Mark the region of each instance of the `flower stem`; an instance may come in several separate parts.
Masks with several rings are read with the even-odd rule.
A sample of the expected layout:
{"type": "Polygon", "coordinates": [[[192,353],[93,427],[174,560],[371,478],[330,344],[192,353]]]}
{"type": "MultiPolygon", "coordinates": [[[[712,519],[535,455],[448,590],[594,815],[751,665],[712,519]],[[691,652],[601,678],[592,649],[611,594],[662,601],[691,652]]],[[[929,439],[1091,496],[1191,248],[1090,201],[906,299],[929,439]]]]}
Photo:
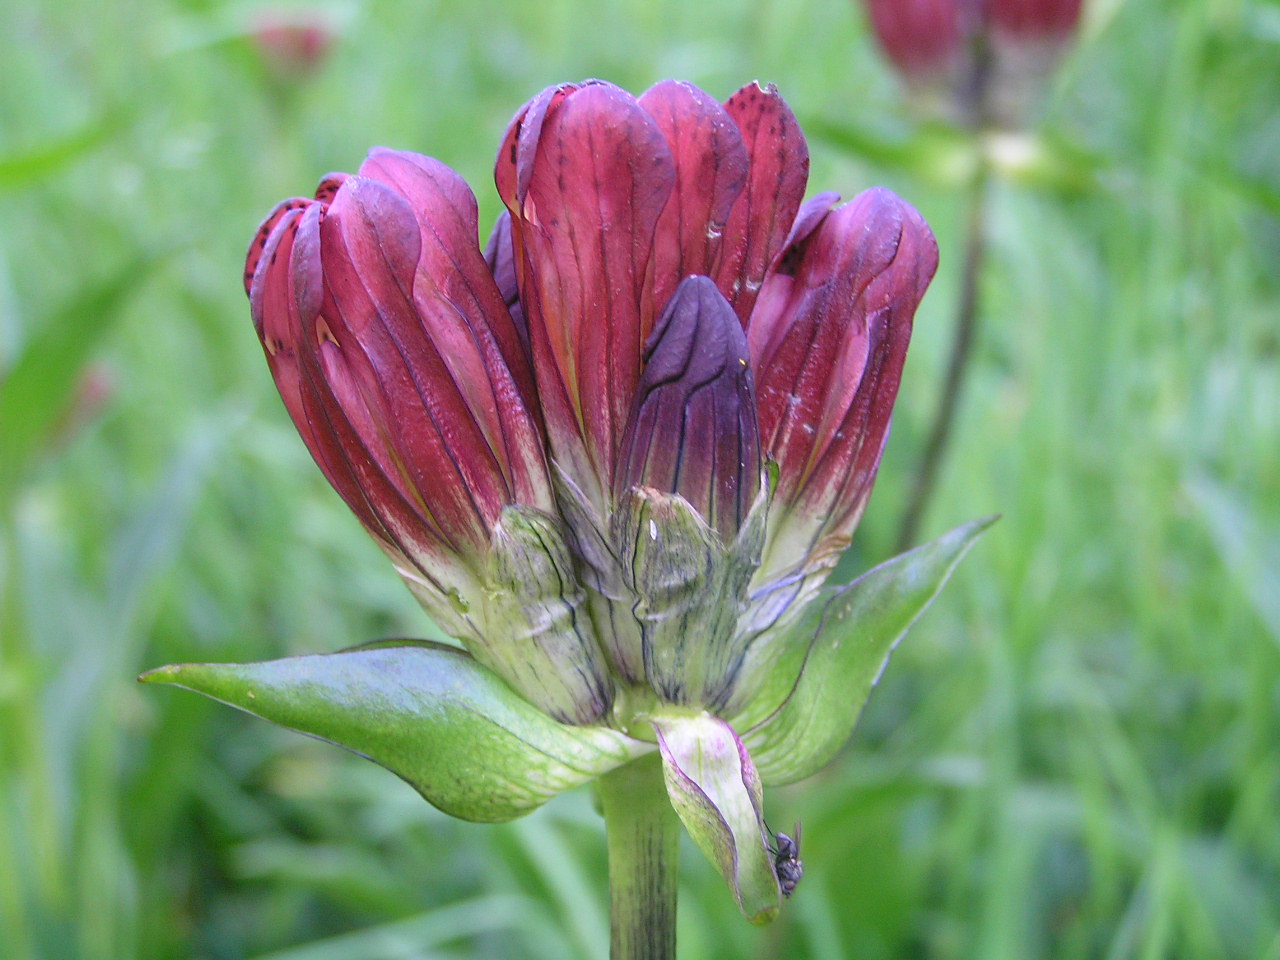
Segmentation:
{"type": "Polygon", "coordinates": [[[980,315],[979,289],[985,252],[985,222],[989,171],[985,154],[979,161],[969,188],[963,269],[951,351],[944,385],[934,417],[933,424],[899,532],[896,552],[902,552],[914,546],[919,526],[927,509],[956,416],[980,315]]]}
{"type": "Polygon", "coordinates": [[[606,823],[611,897],[611,960],[671,960],[675,959],[679,822],[667,797],[659,754],[655,752],[608,773],[597,782],[606,823]]]}

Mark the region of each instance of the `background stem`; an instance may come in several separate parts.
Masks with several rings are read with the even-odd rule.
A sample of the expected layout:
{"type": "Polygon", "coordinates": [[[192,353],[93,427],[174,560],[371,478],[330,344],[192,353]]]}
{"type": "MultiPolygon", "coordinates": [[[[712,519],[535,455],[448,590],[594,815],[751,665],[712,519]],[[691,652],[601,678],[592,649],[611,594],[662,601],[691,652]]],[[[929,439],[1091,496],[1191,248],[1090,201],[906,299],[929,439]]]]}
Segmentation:
{"type": "Polygon", "coordinates": [[[933,424],[900,529],[897,544],[897,553],[915,546],[919,526],[927,510],[958,408],[980,315],[979,288],[985,252],[985,224],[989,167],[984,155],[979,161],[969,188],[962,281],[956,312],[952,347],[944,385],[933,419],[933,424]]]}
{"type": "Polygon", "coordinates": [[[597,783],[607,828],[611,911],[611,960],[675,960],[679,822],[667,798],[660,757],[656,752],[632,762],[602,777],[597,783]]]}

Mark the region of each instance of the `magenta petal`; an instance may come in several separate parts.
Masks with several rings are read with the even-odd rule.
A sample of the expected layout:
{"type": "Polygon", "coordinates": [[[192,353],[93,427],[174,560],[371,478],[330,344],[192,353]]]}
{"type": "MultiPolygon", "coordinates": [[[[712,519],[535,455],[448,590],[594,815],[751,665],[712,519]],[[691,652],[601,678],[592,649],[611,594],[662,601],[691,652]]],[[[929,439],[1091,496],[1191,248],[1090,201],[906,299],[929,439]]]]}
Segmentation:
{"type": "Polygon", "coordinates": [[[653,117],[671,149],[675,164],[674,189],[658,221],[655,249],[655,302],[660,307],[666,304],[682,279],[695,274],[712,275],[717,267],[730,209],[746,183],[749,157],[736,124],[718,101],[690,83],[667,80],[657,84],[639,98],[639,104],[653,117]]]}
{"type": "Polygon", "coordinates": [[[599,81],[588,81],[584,84],[567,83],[546,88],[521,108],[508,126],[495,165],[495,180],[499,193],[505,199],[510,198],[521,203],[528,192],[540,142],[543,125],[549,112],[581,87],[599,81]]]}
{"type": "Polygon", "coordinates": [[[403,197],[376,180],[353,176],[342,186],[321,226],[321,247],[327,297],[317,338],[330,341],[340,356],[332,356],[329,372],[345,370],[371,418],[361,431],[366,445],[375,450],[384,470],[406,491],[421,500],[433,523],[464,553],[487,541],[487,532],[511,497],[497,457],[442,353],[464,344],[463,334],[446,326],[443,330],[419,314],[413,296],[421,238],[415,214],[403,197]]]}
{"type": "Polygon", "coordinates": [[[494,451],[515,501],[544,509],[553,507],[544,458],[541,432],[536,420],[537,402],[527,352],[488,265],[479,250],[476,199],[463,179],[443,163],[419,154],[378,148],[372,151],[360,171],[393,187],[409,203],[420,230],[421,244],[413,286],[413,301],[431,350],[441,358],[451,380],[447,387],[460,395],[489,447],[494,451]]]}
{"type": "Polygon", "coordinates": [[[299,326],[295,289],[291,264],[298,246],[299,228],[304,219],[314,220],[321,212],[320,206],[309,200],[296,199],[283,202],[265,220],[249,250],[245,274],[250,282],[249,290],[251,314],[271,371],[285,406],[308,448],[334,485],[339,486],[339,479],[332,475],[326,461],[332,460],[332,450],[326,455],[325,449],[332,439],[323,431],[317,431],[306,415],[303,404],[297,337],[299,326]]]}
{"type": "Polygon", "coordinates": [[[732,208],[725,230],[725,239],[720,265],[714,276],[720,289],[746,327],[768,269],[781,250],[797,214],[807,183],[809,163],[808,146],[792,111],[772,84],[765,88],[752,82],[733,95],[724,106],[738,126],[750,158],[748,182],[732,208]]]}
{"type": "MultiPolygon", "coordinates": [[[[832,191],[823,191],[803,203],[787,236],[783,246],[784,254],[788,249],[797,247],[805,241],[817,228],[829,212],[840,200],[839,193],[832,191]]],[[[777,270],[786,269],[784,265],[778,264],[777,270]]],[[[787,269],[789,273],[794,273],[794,269],[787,269]]]]}
{"type": "Polygon", "coordinates": [[[918,213],[890,191],[878,187],[829,213],[811,235],[783,257],[794,262],[794,278],[783,273],[771,278],[750,331],[751,358],[758,376],[757,391],[762,444],[781,469],[775,504],[803,519],[796,520],[812,532],[804,538],[811,548],[828,535],[847,540],[872,484],[887,431],[916,308],[938,264],[935,239],[918,213]],[[774,284],[785,290],[785,296],[774,295],[774,284]]]}
{"type": "Polygon", "coordinates": [[[281,276],[290,297],[280,330],[289,348],[272,357],[272,372],[295,422],[322,472],[372,535],[404,571],[415,570],[425,582],[433,579],[423,561],[425,555],[438,555],[441,542],[401,486],[397,486],[378,464],[380,444],[367,449],[360,434],[351,423],[364,412],[362,404],[352,411],[344,410],[324,371],[323,352],[333,344],[317,340],[317,331],[325,324],[319,315],[325,299],[320,249],[320,222],[325,212],[324,204],[312,203],[297,223],[290,257],[278,261],[287,264],[287,274],[281,276]],[[284,356],[292,364],[287,378],[280,364],[284,356]]]}
{"type": "Polygon", "coordinates": [[[522,298],[552,454],[599,497],[611,487],[616,451],[640,374],[642,346],[653,325],[652,263],[655,227],[674,180],[672,155],[658,126],[630,95],[610,84],[596,83],[542,97],[511,128],[495,175],[511,216],[522,298]]]}
{"type": "MultiPolygon", "coordinates": [[[[293,422],[322,472],[384,549],[401,557],[406,568],[412,565],[407,558],[413,551],[386,526],[367,496],[345,448],[341,431],[334,428],[332,417],[343,418],[315,365],[314,339],[302,331],[313,329],[323,295],[320,273],[318,226],[324,211],[324,205],[310,201],[290,202],[269,218],[273,226],[264,246],[250,254],[258,260],[250,293],[251,309],[276,385],[293,422]],[[326,412],[326,399],[333,408],[326,412]]],[[[360,462],[371,463],[369,455],[360,458],[360,462]]]]}
{"type": "MultiPolygon", "coordinates": [[[[246,293],[252,297],[252,286],[258,267],[266,253],[266,247],[278,223],[290,216],[292,212],[304,209],[314,201],[305,198],[294,197],[283,201],[276,206],[261,223],[246,254],[246,263],[243,276],[246,293]]],[[[255,312],[255,323],[260,322],[255,312]]]]}

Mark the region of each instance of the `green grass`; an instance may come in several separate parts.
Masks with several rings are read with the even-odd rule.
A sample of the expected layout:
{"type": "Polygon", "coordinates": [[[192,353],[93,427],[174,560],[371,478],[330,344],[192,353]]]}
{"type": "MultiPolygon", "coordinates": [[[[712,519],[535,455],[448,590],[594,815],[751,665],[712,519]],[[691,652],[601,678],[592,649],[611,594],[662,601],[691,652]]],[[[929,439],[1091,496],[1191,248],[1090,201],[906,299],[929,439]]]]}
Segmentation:
{"type": "MultiPolygon", "coordinates": [[[[943,368],[960,261],[961,189],[921,160],[926,146],[885,143],[909,135],[896,89],[848,0],[372,3],[332,7],[341,39],[321,73],[291,89],[271,80],[244,37],[251,8],[201,1],[10,5],[0,49],[0,546],[0,953],[8,960],[602,957],[607,925],[602,825],[581,791],[520,822],[490,829],[448,820],[379,768],[183,693],[135,687],[140,669],[175,660],[259,659],[430,629],[396,577],[313,467],[274,393],[239,287],[243,250],[260,216],[331,169],[353,169],[372,143],[423,150],[453,164],[475,185],[486,224],[498,210],[489,172],[498,137],[515,108],[547,82],[599,75],[636,89],[678,74],[724,97],[753,76],[777,81],[797,111],[832,133],[814,141],[814,187],[852,192],[884,182],[917,203],[939,234],[944,266],[921,312],[888,455],[847,570],[866,568],[887,555],[943,368]],[[71,414],[86,366],[112,386],[105,405],[71,414]]],[[[1280,5],[1239,0],[1096,2],[1087,32],[1048,103],[1042,131],[1063,158],[1053,183],[1000,182],[993,191],[984,335],[926,536],[990,511],[1004,514],[894,661],[842,759],[814,780],[770,794],[770,822],[804,821],[806,880],[777,923],[764,931],[743,924],[725,887],[690,846],[682,864],[682,957],[1280,960],[1280,106],[1280,5]]]]}

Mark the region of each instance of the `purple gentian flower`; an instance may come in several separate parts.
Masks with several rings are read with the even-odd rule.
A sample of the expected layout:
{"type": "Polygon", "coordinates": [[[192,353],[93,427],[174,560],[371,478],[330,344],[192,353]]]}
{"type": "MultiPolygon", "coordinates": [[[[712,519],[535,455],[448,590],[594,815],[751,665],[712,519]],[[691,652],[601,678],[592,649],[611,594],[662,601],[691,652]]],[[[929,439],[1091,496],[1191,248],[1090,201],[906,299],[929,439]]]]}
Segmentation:
{"type": "Polygon", "coordinates": [[[622,685],[648,685],[661,700],[714,708],[750,695],[737,684],[745,651],[766,628],[818,587],[848,542],[876,477],[916,308],[938,263],[934,239],[919,213],[886,189],[871,190],[840,207],[833,193],[802,203],[808,176],[808,149],[793,114],[774,88],[751,83],[722,104],[691,84],[663,81],[638,98],[605,82],[549,87],[517,113],[499,149],[495,180],[506,207],[482,255],[474,196],[455,173],[436,160],[406,152],[375,149],[355,176],[326,176],[313,198],[284,201],[264,222],[249,252],[246,275],[254,319],[286,407],[322,470],[432,614],[486,664],[558,719],[594,723],[607,713],[622,685]],[[675,554],[637,547],[660,538],[675,554]]]}

